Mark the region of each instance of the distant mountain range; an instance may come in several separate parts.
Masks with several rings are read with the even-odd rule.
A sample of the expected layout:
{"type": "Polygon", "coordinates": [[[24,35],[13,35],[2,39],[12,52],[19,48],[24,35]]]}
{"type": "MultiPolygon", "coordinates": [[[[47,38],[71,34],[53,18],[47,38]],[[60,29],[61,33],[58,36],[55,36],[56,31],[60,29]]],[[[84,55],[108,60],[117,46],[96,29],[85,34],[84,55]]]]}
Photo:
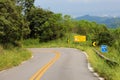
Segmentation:
{"type": "Polygon", "coordinates": [[[84,15],[86,16],[83,16],[75,18],[77,20],[84,20],[93,21],[100,24],[104,24],[108,26],[106,27],[113,28],[120,27],[120,17],[106,17],[108,16],[104,17],[100,17],[96,16],[84,15]]]}

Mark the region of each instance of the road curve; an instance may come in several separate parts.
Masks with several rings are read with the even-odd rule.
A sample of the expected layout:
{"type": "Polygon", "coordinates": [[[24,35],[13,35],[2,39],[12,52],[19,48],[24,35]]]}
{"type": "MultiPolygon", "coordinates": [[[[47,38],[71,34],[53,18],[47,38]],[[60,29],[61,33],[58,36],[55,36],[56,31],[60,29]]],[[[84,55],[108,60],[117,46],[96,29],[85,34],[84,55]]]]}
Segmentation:
{"type": "Polygon", "coordinates": [[[87,60],[85,54],[83,54],[83,52],[76,49],[70,48],[32,48],[28,50],[31,50],[33,53],[33,58],[25,62],[17,67],[16,67],[6,70],[0,72],[0,80],[32,80],[35,74],[37,74],[37,75],[38,78],[34,79],[33,80],[98,80],[97,76],[96,78],[88,69],[87,66],[87,60]],[[40,70],[42,73],[42,74],[39,72],[40,70]],[[42,75],[43,76],[39,77],[38,76],[42,75]],[[44,68],[43,70],[41,69],[44,68]],[[40,73],[38,74],[36,73],[40,73]]]}

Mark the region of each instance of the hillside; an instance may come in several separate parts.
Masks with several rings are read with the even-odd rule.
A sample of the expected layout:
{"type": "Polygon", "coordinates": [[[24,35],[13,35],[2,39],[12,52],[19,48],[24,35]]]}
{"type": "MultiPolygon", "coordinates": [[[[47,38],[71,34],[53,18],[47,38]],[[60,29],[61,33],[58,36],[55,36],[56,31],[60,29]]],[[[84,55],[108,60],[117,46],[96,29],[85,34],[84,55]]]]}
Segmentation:
{"type": "Polygon", "coordinates": [[[104,24],[108,26],[106,27],[113,28],[120,27],[120,17],[102,17],[94,16],[87,15],[83,16],[75,18],[77,20],[85,20],[92,21],[96,22],[100,24],[104,24]]]}

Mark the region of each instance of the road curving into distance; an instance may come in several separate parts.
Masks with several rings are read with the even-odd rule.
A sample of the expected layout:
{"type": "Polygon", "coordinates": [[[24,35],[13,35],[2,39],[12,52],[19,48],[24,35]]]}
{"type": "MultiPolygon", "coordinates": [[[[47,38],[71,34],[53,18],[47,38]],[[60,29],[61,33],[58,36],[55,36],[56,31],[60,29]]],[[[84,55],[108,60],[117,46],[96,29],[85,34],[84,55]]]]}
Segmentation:
{"type": "Polygon", "coordinates": [[[31,50],[33,54],[33,57],[29,60],[16,67],[6,70],[0,72],[0,80],[98,80],[98,78],[96,77],[89,71],[87,65],[88,67],[87,60],[85,54],[83,54],[83,52],[76,49],[70,48],[32,48],[28,50],[31,50]]]}
{"type": "MultiPolygon", "coordinates": [[[[46,65],[43,66],[39,71],[38,71],[31,77],[30,80],[40,80],[44,73],[49,69],[49,67],[51,67],[53,63],[54,64],[60,58],[60,53],[56,51],[51,51],[52,52],[55,54],[55,57],[52,60],[50,60],[50,62],[47,63],[46,65]]],[[[49,51],[50,52],[50,51],[49,51]]]]}

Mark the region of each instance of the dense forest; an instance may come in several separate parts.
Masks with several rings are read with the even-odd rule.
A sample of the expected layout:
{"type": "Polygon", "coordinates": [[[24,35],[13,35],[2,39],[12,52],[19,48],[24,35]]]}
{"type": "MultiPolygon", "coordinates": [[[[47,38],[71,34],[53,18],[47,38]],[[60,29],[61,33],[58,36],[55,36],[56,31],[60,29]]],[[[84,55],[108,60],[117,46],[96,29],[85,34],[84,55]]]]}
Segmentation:
{"type": "Polygon", "coordinates": [[[39,7],[36,7],[34,4],[34,0],[0,0],[0,45],[4,47],[4,48],[9,46],[10,45],[22,47],[22,41],[28,39],[32,38],[33,39],[39,39],[39,42],[45,42],[63,37],[67,34],[65,33],[74,33],[87,36],[87,40],[92,41],[96,41],[98,45],[105,44],[118,48],[118,47],[120,43],[119,37],[120,38],[119,33],[120,35],[120,30],[119,28],[115,29],[108,29],[106,25],[102,24],[98,24],[95,22],[91,22],[84,20],[75,20],[68,15],[63,15],[59,13],[57,13],[57,14],[49,10],[46,10],[39,7]]]}
{"type": "Polygon", "coordinates": [[[107,25],[108,28],[115,28],[120,27],[120,17],[106,16],[96,16],[84,15],[85,16],[81,16],[74,19],[79,20],[85,20],[92,21],[96,22],[100,24],[104,24],[107,25]]]}

